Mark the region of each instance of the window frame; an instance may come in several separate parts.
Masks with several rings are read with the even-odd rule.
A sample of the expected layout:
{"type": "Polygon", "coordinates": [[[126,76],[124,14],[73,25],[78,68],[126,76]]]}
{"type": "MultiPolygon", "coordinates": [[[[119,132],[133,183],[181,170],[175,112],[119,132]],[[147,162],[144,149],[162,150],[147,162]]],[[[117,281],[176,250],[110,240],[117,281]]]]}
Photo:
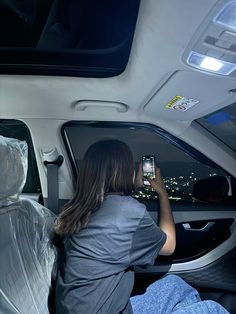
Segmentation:
{"type": "Polygon", "coordinates": [[[72,149],[70,146],[69,139],[66,133],[66,126],[75,127],[82,126],[98,128],[115,128],[113,127],[120,128],[145,128],[150,131],[159,136],[166,141],[171,144],[178,148],[187,154],[191,157],[203,164],[216,169],[222,169],[222,168],[203,154],[190,145],[159,127],[155,125],[147,123],[131,122],[104,121],[75,121],[71,120],[62,125],[61,132],[62,138],[64,143],[67,154],[70,161],[75,179],[77,178],[77,168],[75,160],[73,154],[72,149]]]}

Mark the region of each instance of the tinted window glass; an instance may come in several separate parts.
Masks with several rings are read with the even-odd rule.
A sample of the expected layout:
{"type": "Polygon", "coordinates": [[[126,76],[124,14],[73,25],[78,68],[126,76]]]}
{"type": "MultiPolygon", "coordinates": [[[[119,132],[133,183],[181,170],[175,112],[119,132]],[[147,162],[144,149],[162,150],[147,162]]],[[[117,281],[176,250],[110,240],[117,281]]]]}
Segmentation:
{"type": "Polygon", "coordinates": [[[32,142],[29,130],[28,128],[23,122],[15,120],[0,120],[0,135],[7,137],[14,138],[21,140],[25,140],[27,142],[28,146],[28,171],[26,183],[23,190],[23,193],[41,193],[41,190],[39,176],[36,161],[32,142]]]}
{"type": "Polygon", "coordinates": [[[140,0],[128,0],[124,1],[116,0],[54,0],[34,0],[30,1],[4,0],[0,2],[0,16],[2,32],[0,34],[0,63],[3,71],[8,73],[56,74],[81,76],[104,77],[117,75],[124,71],[128,61],[136,23],[140,0]]]}
{"type": "MultiPolygon", "coordinates": [[[[226,175],[222,170],[212,168],[197,161],[181,150],[164,138],[162,134],[159,135],[150,128],[140,127],[136,125],[131,126],[114,123],[108,124],[104,123],[90,123],[89,125],[72,122],[66,124],[64,129],[66,136],[68,148],[72,154],[72,159],[78,169],[81,160],[88,147],[93,143],[104,138],[114,138],[126,142],[132,150],[137,168],[139,161],[143,155],[155,155],[157,163],[161,170],[170,198],[177,201],[182,200],[193,201],[192,193],[194,184],[197,180],[208,177],[218,175],[226,175]]],[[[134,193],[137,198],[155,198],[158,196],[149,188],[144,188],[134,193]]]]}
{"type": "Polygon", "coordinates": [[[222,109],[210,114],[196,120],[199,124],[205,128],[215,136],[223,142],[233,150],[236,151],[236,142],[235,138],[236,132],[236,103],[234,103],[222,109]]]}

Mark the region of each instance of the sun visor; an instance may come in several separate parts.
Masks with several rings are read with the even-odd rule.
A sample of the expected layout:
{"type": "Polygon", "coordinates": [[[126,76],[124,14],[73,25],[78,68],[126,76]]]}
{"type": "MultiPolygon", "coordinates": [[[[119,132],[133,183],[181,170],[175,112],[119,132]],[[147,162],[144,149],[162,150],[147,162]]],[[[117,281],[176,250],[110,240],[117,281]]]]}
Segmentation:
{"type": "Polygon", "coordinates": [[[169,78],[166,82],[144,107],[145,112],[153,117],[157,117],[159,120],[178,121],[186,121],[190,123],[194,120],[214,110],[218,110],[224,105],[232,102],[232,98],[235,97],[235,93],[231,92],[235,89],[235,82],[227,78],[218,76],[210,76],[200,72],[182,71],[178,71],[169,78]]]}

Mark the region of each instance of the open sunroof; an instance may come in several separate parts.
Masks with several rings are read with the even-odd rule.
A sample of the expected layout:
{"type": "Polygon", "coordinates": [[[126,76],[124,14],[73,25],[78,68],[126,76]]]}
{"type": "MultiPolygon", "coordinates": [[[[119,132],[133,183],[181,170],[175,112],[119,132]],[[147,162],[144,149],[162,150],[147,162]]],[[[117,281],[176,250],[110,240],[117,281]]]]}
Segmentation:
{"type": "Polygon", "coordinates": [[[0,19],[1,23],[0,44],[0,73],[54,75],[63,75],[89,77],[108,77],[117,75],[123,72],[128,61],[137,18],[140,0],[128,0],[124,1],[116,0],[26,0],[19,1],[14,0],[0,0],[0,19]]]}

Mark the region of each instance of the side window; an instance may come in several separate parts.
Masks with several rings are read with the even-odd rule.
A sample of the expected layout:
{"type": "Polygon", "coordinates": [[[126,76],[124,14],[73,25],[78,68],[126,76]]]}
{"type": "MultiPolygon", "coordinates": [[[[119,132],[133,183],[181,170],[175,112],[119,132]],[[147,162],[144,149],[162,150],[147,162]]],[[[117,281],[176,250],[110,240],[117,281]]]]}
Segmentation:
{"type": "MultiPolygon", "coordinates": [[[[139,124],[129,125],[114,123],[97,123],[95,122],[86,124],[82,123],[71,122],[66,124],[63,131],[67,147],[72,154],[72,158],[74,162],[75,168],[78,168],[81,160],[86,150],[92,143],[105,138],[111,138],[118,139],[127,143],[133,152],[135,163],[137,168],[142,155],[156,155],[157,164],[161,169],[162,175],[171,200],[176,201],[194,201],[192,193],[194,184],[197,180],[218,175],[227,175],[224,171],[219,169],[213,168],[196,160],[168,140],[160,131],[158,135],[154,128],[137,125],[139,124]]],[[[135,192],[134,196],[138,198],[151,199],[158,197],[150,188],[142,188],[135,192]]]]}
{"type": "Polygon", "coordinates": [[[28,128],[23,122],[16,120],[7,120],[3,119],[5,120],[0,120],[0,135],[7,137],[14,138],[21,140],[25,140],[27,142],[28,146],[28,171],[26,183],[23,190],[23,193],[41,193],[41,189],[38,171],[37,165],[34,152],[31,136],[28,128]]]}

